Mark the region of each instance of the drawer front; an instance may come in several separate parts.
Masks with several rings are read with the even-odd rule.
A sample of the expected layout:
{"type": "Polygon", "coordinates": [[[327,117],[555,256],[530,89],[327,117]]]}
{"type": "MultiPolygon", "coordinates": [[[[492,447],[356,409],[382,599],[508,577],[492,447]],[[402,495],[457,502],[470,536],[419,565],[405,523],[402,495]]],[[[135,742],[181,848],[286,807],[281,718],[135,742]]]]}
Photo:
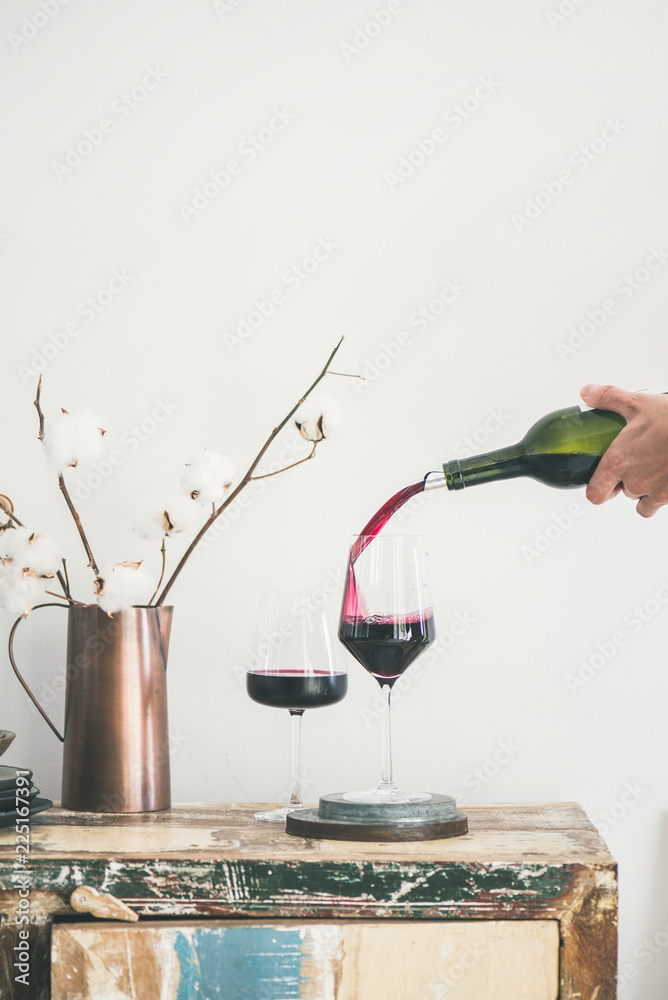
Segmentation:
{"type": "Polygon", "coordinates": [[[176,922],[54,924],[51,957],[52,1000],[234,1000],[424,1000],[558,1000],[559,926],[555,920],[507,921],[346,921],[342,922],[196,921],[176,922]]]}

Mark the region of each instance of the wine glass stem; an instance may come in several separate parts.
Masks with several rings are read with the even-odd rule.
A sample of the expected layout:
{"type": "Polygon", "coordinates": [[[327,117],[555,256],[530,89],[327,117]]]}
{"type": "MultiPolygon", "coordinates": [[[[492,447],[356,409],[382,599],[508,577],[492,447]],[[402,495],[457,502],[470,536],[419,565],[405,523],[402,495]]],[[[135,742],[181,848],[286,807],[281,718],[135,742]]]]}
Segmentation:
{"type": "Polygon", "coordinates": [[[383,789],[389,789],[393,787],[392,759],[391,732],[391,687],[389,684],[381,685],[381,690],[384,694],[386,699],[383,714],[382,770],[380,788],[383,789]]]}
{"type": "Polygon", "coordinates": [[[290,710],[291,722],[292,744],[291,785],[290,800],[290,805],[298,806],[302,806],[301,791],[301,726],[303,710],[290,710]]]}

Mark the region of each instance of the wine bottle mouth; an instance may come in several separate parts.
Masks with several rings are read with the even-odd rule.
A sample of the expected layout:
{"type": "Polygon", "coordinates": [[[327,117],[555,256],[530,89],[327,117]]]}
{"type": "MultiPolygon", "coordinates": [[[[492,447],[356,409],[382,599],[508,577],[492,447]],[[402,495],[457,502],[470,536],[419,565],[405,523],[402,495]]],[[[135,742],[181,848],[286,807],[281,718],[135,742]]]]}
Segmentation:
{"type": "Polygon", "coordinates": [[[424,478],[424,490],[432,489],[446,486],[447,484],[445,473],[441,471],[433,471],[426,474],[424,478]]]}

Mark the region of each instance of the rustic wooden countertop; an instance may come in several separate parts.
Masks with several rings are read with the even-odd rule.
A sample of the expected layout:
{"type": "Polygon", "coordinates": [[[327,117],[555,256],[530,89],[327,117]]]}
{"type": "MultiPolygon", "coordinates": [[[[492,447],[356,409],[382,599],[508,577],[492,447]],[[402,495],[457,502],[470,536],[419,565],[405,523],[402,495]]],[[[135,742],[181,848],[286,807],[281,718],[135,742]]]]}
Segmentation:
{"type": "MultiPolygon", "coordinates": [[[[453,839],[403,843],[363,843],[307,839],[287,835],[281,826],[255,821],[252,814],[268,804],[181,804],[163,812],[132,814],[81,813],[55,807],[30,819],[30,860],[117,856],[139,858],[184,859],[192,857],[201,860],[234,859],[295,861],[369,861],[477,863],[561,863],[586,862],[607,867],[614,865],[606,845],[579,805],[574,803],[473,805],[459,807],[469,816],[469,834],[453,839]]],[[[15,859],[15,830],[11,827],[0,830],[0,863],[15,859]]]]}

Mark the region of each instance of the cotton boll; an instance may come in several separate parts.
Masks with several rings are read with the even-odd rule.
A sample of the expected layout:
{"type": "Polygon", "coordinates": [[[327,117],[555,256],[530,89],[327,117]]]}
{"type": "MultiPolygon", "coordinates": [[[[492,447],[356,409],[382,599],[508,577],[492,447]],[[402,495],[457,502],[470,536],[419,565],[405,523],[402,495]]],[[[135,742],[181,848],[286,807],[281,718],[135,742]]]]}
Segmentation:
{"type": "Polygon", "coordinates": [[[165,536],[184,531],[191,527],[195,519],[202,516],[201,507],[188,497],[177,494],[166,498],[156,498],[145,502],[138,507],[135,529],[142,537],[153,540],[157,540],[165,536]]]}
{"type": "Polygon", "coordinates": [[[23,527],[5,530],[0,539],[0,552],[4,558],[11,559],[15,566],[21,569],[27,569],[42,577],[52,577],[59,571],[61,560],[61,555],[56,545],[44,536],[30,531],[23,527]]]}
{"type": "Polygon", "coordinates": [[[31,532],[26,527],[17,527],[3,531],[0,537],[0,557],[13,560],[16,564],[27,565],[27,557],[28,547],[30,543],[31,532]]]}
{"type": "Polygon", "coordinates": [[[48,577],[55,576],[61,565],[61,555],[56,545],[47,538],[39,534],[32,534],[29,541],[26,552],[27,560],[27,567],[41,577],[48,577]]]}
{"type": "Polygon", "coordinates": [[[59,473],[63,472],[65,468],[87,463],[99,458],[102,448],[102,437],[105,432],[101,429],[99,419],[87,410],[73,414],[63,411],[45,423],[44,438],[43,442],[49,459],[59,473]]]}
{"type": "Polygon", "coordinates": [[[304,439],[308,441],[315,442],[336,436],[342,422],[342,415],[340,406],[337,400],[327,395],[315,395],[307,398],[295,415],[295,425],[304,439]]]}
{"type": "Polygon", "coordinates": [[[44,597],[45,583],[36,574],[23,570],[10,562],[0,564],[0,607],[12,614],[25,615],[44,597]]]}
{"type": "Polygon", "coordinates": [[[220,503],[232,488],[235,472],[234,467],[229,459],[214,451],[202,450],[187,466],[181,478],[181,487],[184,493],[200,504],[207,505],[220,503]]]}
{"type": "Polygon", "coordinates": [[[130,608],[136,605],[145,605],[155,589],[155,582],[150,574],[141,569],[141,563],[131,562],[121,562],[101,574],[105,584],[102,591],[98,598],[98,602],[102,610],[109,614],[130,608]]]}

